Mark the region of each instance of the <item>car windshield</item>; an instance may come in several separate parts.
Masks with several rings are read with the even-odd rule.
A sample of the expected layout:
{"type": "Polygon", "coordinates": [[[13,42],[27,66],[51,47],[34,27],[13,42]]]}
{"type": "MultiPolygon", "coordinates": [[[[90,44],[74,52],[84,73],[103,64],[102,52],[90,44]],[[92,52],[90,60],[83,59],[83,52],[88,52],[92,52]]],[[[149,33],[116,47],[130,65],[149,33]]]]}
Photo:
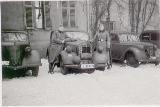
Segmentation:
{"type": "Polygon", "coordinates": [[[89,35],[87,33],[83,32],[66,32],[67,36],[71,38],[75,39],[79,40],[77,39],[81,40],[85,40],[85,41],[89,40],[89,35]]]}
{"type": "Polygon", "coordinates": [[[146,33],[142,34],[140,39],[143,41],[157,41],[159,38],[159,33],[157,32],[152,32],[154,33],[149,34],[151,33],[146,33]]]}
{"type": "Polygon", "coordinates": [[[2,33],[2,41],[7,42],[23,42],[27,41],[27,35],[23,33],[2,33]]]}
{"type": "Polygon", "coordinates": [[[120,42],[135,42],[139,41],[139,39],[137,35],[127,34],[120,34],[119,37],[120,42]]]}

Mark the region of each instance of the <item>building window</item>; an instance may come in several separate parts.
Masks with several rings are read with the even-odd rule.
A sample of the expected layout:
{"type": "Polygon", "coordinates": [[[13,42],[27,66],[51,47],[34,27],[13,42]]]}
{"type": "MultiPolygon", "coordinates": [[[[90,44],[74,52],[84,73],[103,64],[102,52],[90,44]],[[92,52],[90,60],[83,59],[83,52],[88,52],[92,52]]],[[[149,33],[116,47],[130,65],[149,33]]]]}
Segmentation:
{"type": "Polygon", "coordinates": [[[45,1],[44,4],[44,14],[45,18],[44,16],[45,22],[44,20],[45,24],[45,28],[51,28],[51,24],[50,13],[50,2],[49,1],[45,1]]]}
{"type": "Polygon", "coordinates": [[[66,27],[75,27],[76,26],[75,15],[75,8],[76,2],[74,1],[63,1],[61,2],[62,4],[62,12],[63,26],[66,27]]]}
{"type": "Polygon", "coordinates": [[[38,28],[44,28],[43,21],[43,5],[41,1],[35,1],[34,7],[35,15],[35,27],[38,28]]]}
{"type": "Polygon", "coordinates": [[[50,12],[49,1],[34,1],[36,2],[29,1],[25,1],[25,5],[26,17],[26,24],[27,28],[31,28],[35,27],[33,28],[44,29],[50,27],[51,27],[50,14],[50,12]]]}
{"type": "Polygon", "coordinates": [[[25,1],[25,13],[26,27],[29,28],[33,28],[33,9],[32,2],[30,1],[25,1]]]}

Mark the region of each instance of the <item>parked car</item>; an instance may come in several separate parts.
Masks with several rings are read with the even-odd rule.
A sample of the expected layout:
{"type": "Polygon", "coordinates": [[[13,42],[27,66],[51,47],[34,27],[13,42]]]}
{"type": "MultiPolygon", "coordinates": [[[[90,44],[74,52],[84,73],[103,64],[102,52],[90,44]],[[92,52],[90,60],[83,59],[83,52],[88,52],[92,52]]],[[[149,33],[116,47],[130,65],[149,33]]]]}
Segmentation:
{"type": "Polygon", "coordinates": [[[145,42],[149,42],[157,45],[160,50],[160,31],[158,30],[147,30],[143,32],[142,32],[140,36],[140,41],[145,42]]]}
{"type": "Polygon", "coordinates": [[[32,50],[30,45],[29,34],[23,31],[4,31],[6,32],[2,32],[1,36],[2,40],[2,64],[3,70],[6,69],[4,70],[8,69],[18,71],[18,70],[23,71],[32,70],[32,75],[34,76],[38,76],[39,67],[41,64],[40,54],[39,54],[37,50],[32,50]]]}
{"type": "Polygon", "coordinates": [[[156,64],[159,64],[160,60],[160,52],[157,48],[157,46],[151,43],[141,42],[138,40],[132,41],[128,41],[128,39],[121,38],[121,35],[119,35],[115,33],[111,33],[112,41],[112,59],[115,60],[124,61],[130,66],[134,67],[138,67],[140,64],[141,63],[152,62],[156,64]]]}
{"type": "MultiPolygon", "coordinates": [[[[68,42],[64,44],[64,46],[63,50],[59,55],[56,62],[56,65],[61,68],[61,69],[62,74],[67,74],[70,69],[77,69],[81,71],[83,71],[83,70],[89,73],[93,72],[96,69],[100,68],[103,70],[105,70],[106,65],[107,61],[107,56],[105,50],[104,52],[102,47],[101,47],[96,51],[94,51],[92,43],[89,38],[89,34],[85,32],[72,30],[65,30],[65,32],[68,36],[69,37],[74,39],[77,41],[72,42],[68,42]]],[[[51,54],[55,51],[54,50],[50,52],[49,51],[49,50],[52,46],[52,41],[50,41],[50,44],[48,48],[47,55],[51,54]]],[[[52,38],[53,35],[51,35],[50,39],[52,40],[53,36],[52,38]]],[[[54,31],[51,32],[51,33],[52,34],[54,31]]]]}

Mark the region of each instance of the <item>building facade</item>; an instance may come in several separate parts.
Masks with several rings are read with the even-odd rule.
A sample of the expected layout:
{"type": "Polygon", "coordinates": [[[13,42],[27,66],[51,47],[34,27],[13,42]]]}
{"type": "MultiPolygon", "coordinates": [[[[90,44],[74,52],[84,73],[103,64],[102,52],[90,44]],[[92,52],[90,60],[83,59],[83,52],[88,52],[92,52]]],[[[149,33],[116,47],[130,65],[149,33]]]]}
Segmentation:
{"type": "MultiPolygon", "coordinates": [[[[55,30],[61,25],[65,27],[66,28],[73,29],[77,29],[83,31],[89,32],[91,34],[92,31],[91,26],[93,25],[93,21],[95,17],[95,15],[93,15],[93,2],[96,0],[74,0],[76,1],[66,0],[67,1],[62,0],[64,1],[30,1],[8,2],[2,2],[1,5],[1,26],[2,30],[26,30],[30,32],[31,38],[32,47],[39,50],[42,54],[42,56],[46,56],[45,55],[46,48],[49,43],[50,32],[51,30],[55,30]]],[[[111,31],[121,33],[130,31],[129,12],[129,7],[128,9],[127,3],[128,0],[122,0],[127,2],[122,2],[121,1],[121,5],[123,5],[123,8],[119,8],[121,7],[113,0],[112,3],[110,10],[110,29],[111,31]]],[[[146,28],[149,29],[159,29],[160,22],[159,9],[156,9],[156,11],[150,22],[146,28]]],[[[106,22],[106,18],[105,16],[101,18],[101,21],[106,22]]]]}

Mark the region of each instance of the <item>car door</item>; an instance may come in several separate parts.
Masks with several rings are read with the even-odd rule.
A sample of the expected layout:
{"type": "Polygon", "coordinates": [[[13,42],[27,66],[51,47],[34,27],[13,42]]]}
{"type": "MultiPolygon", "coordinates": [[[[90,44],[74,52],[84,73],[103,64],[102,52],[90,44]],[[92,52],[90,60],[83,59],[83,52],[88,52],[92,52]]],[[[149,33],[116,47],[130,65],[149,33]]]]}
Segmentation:
{"type": "Polygon", "coordinates": [[[120,45],[119,38],[117,34],[111,34],[111,38],[112,42],[111,40],[112,48],[112,58],[118,60],[119,59],[121,55],[119,53],[120,49],[120,45]]]}

